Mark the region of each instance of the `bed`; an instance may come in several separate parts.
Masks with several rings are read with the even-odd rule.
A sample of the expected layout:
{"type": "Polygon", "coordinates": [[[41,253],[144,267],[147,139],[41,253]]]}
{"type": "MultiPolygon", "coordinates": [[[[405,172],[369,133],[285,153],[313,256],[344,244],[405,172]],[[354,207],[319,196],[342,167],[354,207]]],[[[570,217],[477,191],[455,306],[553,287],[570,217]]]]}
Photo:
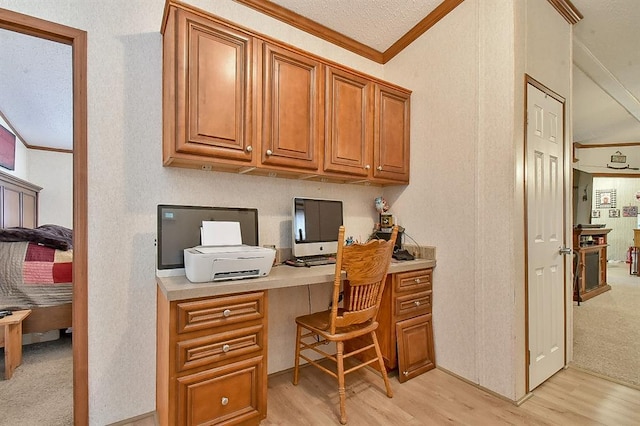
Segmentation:
{"type": "Polygon", "coordinates": [[[34,333],[45,333],[52,330],[64,329],[72,327],[72,268],[73,252],[72,243],[73,237],[70,229],[57,225],[47,225],[37,226],[39,192],[42,188],[0,171],[0,309],[31,309],[32,313],[23,322],[23,334],[34,333]]]}

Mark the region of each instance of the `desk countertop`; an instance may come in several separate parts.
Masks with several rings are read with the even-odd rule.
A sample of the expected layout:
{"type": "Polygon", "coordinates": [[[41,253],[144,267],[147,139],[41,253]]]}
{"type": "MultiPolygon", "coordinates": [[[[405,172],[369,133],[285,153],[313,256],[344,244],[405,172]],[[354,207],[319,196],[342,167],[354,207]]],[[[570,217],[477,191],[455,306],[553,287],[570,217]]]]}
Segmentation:
{"type": "MultiPolygon", "coordinates": [[[[216,296],[228,294],[271,289],[332,282],[334,278],[335,265],[314,266],[309,268],[303,267],[293,267],[285,265],[273,266],[268,276],[259,278],[203,283],[192,283],[185,276],[163,277],[156,277],[157,283],[160,289],[169,301],[188,299],[192,298],[216,296]]],[[[437,261],[433,260],[416,259],[411,261],[392,261],[389,273],[397,273],[435,267],[437,261]]]]}

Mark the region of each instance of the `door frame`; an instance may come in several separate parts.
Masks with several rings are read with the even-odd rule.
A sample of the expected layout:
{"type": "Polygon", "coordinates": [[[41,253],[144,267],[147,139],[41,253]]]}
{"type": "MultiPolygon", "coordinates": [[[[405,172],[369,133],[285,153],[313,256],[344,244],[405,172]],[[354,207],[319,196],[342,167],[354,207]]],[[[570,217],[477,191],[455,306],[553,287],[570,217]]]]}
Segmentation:
{"type": "MultiPolygon", "coordinates": [[[[568,159],[567,152],[567,138],[566,99],[529,75],[525,73],[524,84],[524,159],[523,163],[524,173],[524,213],[525,217],[524,230],[524,236],[525,269],[524,280],[525,284],[524,293],[525,300],[524,307],[525,335],[524,343],[525,359],[525,393],[531,392],[529,379],[530,375],[529,332],[529,295],[528,297],[529,284],[528,280],[529,266],[528,261],[529,257],[528,242],[529,238],[528,229],[528,198],[526,189],[528,177],[527,162],[527,149],[528,92],[527,88],[529,84],[558,101],[562,104],[563,136],[563,148],[564,159],[562,166],[564,171],[563,194],[563,235],[564,245],[566,248],[568,239],[567,234],[567,163],[568,159]]],[[[564,365],[567,366],[567,355],[568,345],[567,340],[568,332],[567,328],[568,324],[567,317],[567,257],[565,256],[563,264],[563,270],[564,282],[563,291],[564,347],[564,365]]]]}
{"type": "Polygon", "coordinates": [[[81,30],[0,8],[0,28],[69,45],[72,47],[73,121],[73,243],[74,249],[72,315],[73,337],[73,410],[74,426],[89,425],[88,400],[88,301],[87,294],[88,272],[88,228],[87,224],[88,212],[87,196],[88,192],[87,171],[87,32],[81,30]]]}

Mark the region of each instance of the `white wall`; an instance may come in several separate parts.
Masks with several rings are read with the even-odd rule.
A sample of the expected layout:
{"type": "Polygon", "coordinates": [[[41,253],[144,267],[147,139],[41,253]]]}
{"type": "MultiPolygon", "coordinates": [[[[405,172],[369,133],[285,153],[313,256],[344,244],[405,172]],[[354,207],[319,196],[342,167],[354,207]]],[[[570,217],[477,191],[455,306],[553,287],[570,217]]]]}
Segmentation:
{"type": "Polygon", "coordinates": [[[592,194],[589,194],[589,198],[592,202],[592,209],[600,212],[600,218],[592,218],[592,223],[605,224],[605,228],[611,229],[611,231],[607,236],[607,259],[613,261],[626,261],[627,251],[629,247],[634,245],[634,229],[638,229],[638,217],[634,216],[630,217],[625,217],[623,211],[624,206],[633,206],[640,210],[640,200],[636,199],[636,195],[640,190],[640,178],[636,177],[594,177],[592,194]],[[616,209],[620,216],[616,218],[609,217],[609,212],[615,209],[596,209],[596,190],[616,190],[616,209]]]}
{"type": "Polygon", "coordinates": [[[434,273],[434,328],[437,365],[515,401],[525,395],[524,244],[524,74],[528,73],[568,99],[570,94],[570,27],[548,2],[534,1],[467,0],[390,62],[385,69],[385,78],[397,79],[400,84],[412,89],[412,182],[408,187],[386,189],[385,194],[400,211],[400,222],[412,236],[422,243],[436,246],[438,263],[434,273]]]}
{"type": "MultiPolygon", "coordinates": [[[[522,183],[515,164],[522,140],[523,73],[513,71],[525,59],[514,55],[514,50],[525,52],[522,42],[515,46],[515,23],[525,3],[494,0],[467,0],[386,66],[376,64],[298,31],[229,0],[193,0],[189,3],[327,58],[412,89],[412,182],[409,186],[389,189],[305,182],[161,167],[161,36],[159,32],[164,2],[159,0],[97,2],[0,0],[0,6],[88,31],[89,213],[89,386],[91,424],[106,424],[154,410],[155,404],[155,294],[154,268],[155,208],[160,203],[255,207],[260,211],[260,243],[289,247],[289,203],[293,194],[344,199],[347,227],[354,236],[367,236],[376,217],[372,199],[384,192],[406,233],[423,245],[437,245],[438,261],[434,278],[434,320],[437,362],[440,366],[514,400],[523,393],[521,373],[523,313],[521,297],[523,283],[522,226],[522,183]]],[[[306,304],[306,291],[270,293],[271,310],[306,304]]],[[[278,312],[270,318],[269,333],[289,327],[297,308],[278,312]]],[[[292,348],[269,348],[269,370],[288,364],[292,348]]],[[[525,4],[547,11],[549,3],[533,0],[525,4]]]]}
{"type": "Polygon", "coordinates": [[[69,228],[73,228],[73,155],[69,153],[30,149],[28,155],[28,174],[30,182],[42,187],[39,196],[39,210],[38,225],[55,224],[69,228]]]}
{"type": "MultiPolygon", "coordinates": [[[[164,0],[93,2],[77,0],[51,2],[44,0],[0,0],[1,7],[88,31],[88,131],[89,319],[89,407],[91,424],[103,425],[155,410],[155,261],[156,207],[159,203],[252,207],[259,209],[260,243],[290,246],[290,202],[294,195],[339,198],[345,201],[345,222],[350,234],[364,239],[369,235],[375,219],[374,198],[382,193],[382,188],[319,183],[188,170],[162,167],[162,99],[162,38],[160,32],[164,0]]],[[[372,75],[381,76],[382,66],[289,27],[230,0],[197,0],[190,3],[245,26],[372,75]]],[[[298,309],[307,309],[307,289],[291,292],[278,292],[270,295],[272,310],[269,331],[289,326],[298,309]]],[[[292,345],[285,349],[272,347],[269,354],[269,370],[286,365],[292,357],[292,345]]],[[[313,305],[326,306],[328,299],[318,296],[313,305]]]]}

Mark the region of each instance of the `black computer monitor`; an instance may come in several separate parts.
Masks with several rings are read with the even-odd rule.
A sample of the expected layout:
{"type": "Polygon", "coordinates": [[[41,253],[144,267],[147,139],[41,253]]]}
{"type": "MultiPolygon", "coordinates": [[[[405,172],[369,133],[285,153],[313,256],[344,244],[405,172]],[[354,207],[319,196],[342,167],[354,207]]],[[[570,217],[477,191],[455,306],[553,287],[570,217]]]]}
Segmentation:
{"type": "Polygon", "coordinates": [[[242,243],[251,246],[258,246],[258,210],[251,208],[242,208],[195,206],[173,205],[158,205],[157,212],[157,269],[160,270],[184,268],[184,249],[200,245],[201,239],[200,229],[203,221],[228,221],[240,223],[242,243]]]}

